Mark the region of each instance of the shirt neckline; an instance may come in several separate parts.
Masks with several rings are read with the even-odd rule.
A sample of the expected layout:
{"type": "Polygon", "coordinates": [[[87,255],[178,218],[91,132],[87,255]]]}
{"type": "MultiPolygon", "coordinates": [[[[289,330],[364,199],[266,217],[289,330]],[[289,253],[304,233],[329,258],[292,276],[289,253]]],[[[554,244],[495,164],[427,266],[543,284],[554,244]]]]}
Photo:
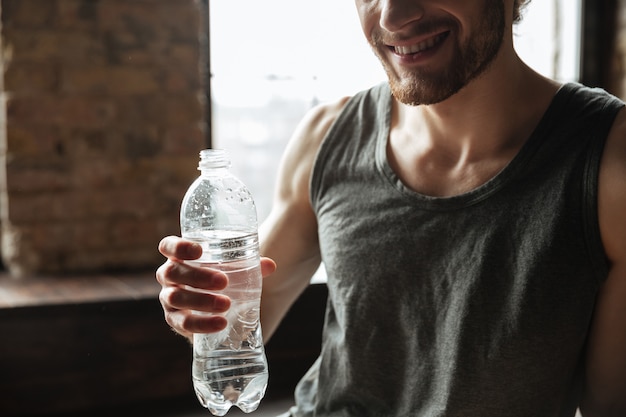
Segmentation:
{"type": "Polygon", "coordinates": [[[525,165],[527,161],[535,152],[553,126],[553,121],[563,104],[567,101],[576,89],[576,83],[567,83],[560,86],[539,122],[527,140],[507,165],[489,180],[477,187],[467,192],[452,196],[442,197],[431,196],[417,192],[406,186],[391,167],[387,157],[386,150],[391,124],[391,118],[392,98],[389,86],[385,83],[384,89],[387,100],[381,100],[381,105],[384,109],[384,121],[378,131],[376,159],[379,170],[382,174],[398,192],[422,208],[433,210],[453,210],[476,204],[488,198],[499,190],[525,165]]]}

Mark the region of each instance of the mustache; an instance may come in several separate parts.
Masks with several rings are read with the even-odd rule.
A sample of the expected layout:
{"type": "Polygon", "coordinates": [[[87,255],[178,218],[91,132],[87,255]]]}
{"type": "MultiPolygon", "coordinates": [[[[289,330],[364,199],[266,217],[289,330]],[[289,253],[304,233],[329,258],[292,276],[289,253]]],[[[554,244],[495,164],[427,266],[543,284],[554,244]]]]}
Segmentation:
{"type": "Polygon", "coordinates": [[[435,33],[450,31],[458,26],[454,19],[444,18],[439,19],[433,19],[422,22],[416,22],[413,27],[400,33],[393,33],[382,30],[377,31],[372,33],[370,37],[370,44],[373,46],[384,46],[402,42],[407,40],[429,35],[435,33]]]}

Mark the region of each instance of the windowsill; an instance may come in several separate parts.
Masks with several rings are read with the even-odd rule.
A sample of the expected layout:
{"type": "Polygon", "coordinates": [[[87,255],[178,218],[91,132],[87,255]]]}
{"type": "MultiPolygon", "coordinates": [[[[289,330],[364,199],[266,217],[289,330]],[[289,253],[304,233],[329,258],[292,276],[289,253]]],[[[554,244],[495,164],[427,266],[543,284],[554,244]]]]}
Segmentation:
{"type": "MultiPolygon", "coordinates": [[[[154,271],[145,271],[147,272],[111,274],[91,274],[60,276],[41,276],[17,278],[13,278],[6,272],[0,272],[0,309],[57,305],[81,304],[108,301],[116,301],[150,299],[157,299],[160,287],[155,278],[154,271]]],[[[326,284],[326,277],[324,268],[320,267],[312,279],[310,284],[326,284]]]]}
{"type": "Polygon", "coordinates": [[[153,271],[135,273],[64,276],[26,277],[19,279],[12,278],[6,273],[0,273],[0,309],[57,305],[80,304],[108,301],[157,299],[160,288],[153,271]]]}

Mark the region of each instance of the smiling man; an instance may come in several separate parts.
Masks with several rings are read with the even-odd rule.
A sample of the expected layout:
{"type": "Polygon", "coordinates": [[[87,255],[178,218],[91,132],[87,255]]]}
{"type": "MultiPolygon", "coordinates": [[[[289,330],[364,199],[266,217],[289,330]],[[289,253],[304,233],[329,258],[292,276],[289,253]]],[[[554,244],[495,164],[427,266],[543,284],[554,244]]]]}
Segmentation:
{"type": "MultiPolygon", "coordinates": [[[[295,132],[282,160],[273,210],[261,229],[264,281],[261,311],[264,335],[269,338],[322,261],[327,269],[329,294],[321,355],[296,389],[296,404],[287,416],[573,417],[579,406],[585,417],[626,416],[626,179],[626,113],[624,103],[603,91],[546,79],[521,61],[513,48],[512,29],[524,2],[511,0],[355,0],[364,33],[388,75],[389,82],[312,110],[295,132]]],[[[224,295],[189,292],[186,284],[211,291],[224,287],[224,276],[215,271],[191,268],[180,261],[199,257],[200,247],[177,237],[165,237],[159,248],[168,259],[155,275],[163,287],[160,297],[168,324],[181,334],[218,331],[226,325],[220,314],[230,303],[224,295]],[[217,313],[196,315],[193,310],[217,313]]]]}
{"type": "MultiPolygon", "coordinates": [[[[393,94],[401,102],[414,105],[425,104],[434,104],[444,100],[456,93],[473,79],[483,73],[496,57],[502,45],[505,32],[505,23],[504,5],[502,1],[486,1],[477,15],[479,20],[471,32],[467,32],[467,39],[460,39],[456,35],[467,29],[459,27],[460,22],[451,15],[442,15],[424,22],[418,26],[404,27],[405,18],[412,19],[411,14],[405,14],[407,5],[389,4],[381,16],[371,12],[372,2],[362,2],[359,7],[359,12],[364,31],[375,53],[380,60],[387,73],[393,94]],[[437,66],[433,56],[446,53],[449,57],[445,67],[437,66]]],[[[415,3],[412,7],[421,7],[415,3]]]]}

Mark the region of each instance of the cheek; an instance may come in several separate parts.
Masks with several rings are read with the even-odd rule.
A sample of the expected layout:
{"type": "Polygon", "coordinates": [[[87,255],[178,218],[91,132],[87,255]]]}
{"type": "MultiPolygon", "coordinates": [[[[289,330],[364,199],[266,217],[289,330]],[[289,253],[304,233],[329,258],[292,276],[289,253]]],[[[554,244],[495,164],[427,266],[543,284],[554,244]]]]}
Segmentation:
{"type": "Polygon", "coordinates": [[[380,19],[379,14],[376,10],[376,1],[368,0],[356,0],[355,2],[356,8],[361,26],[363,32],[368,39],[370,39],[373,32],[375,32],[378,25],[380,19]]]}

